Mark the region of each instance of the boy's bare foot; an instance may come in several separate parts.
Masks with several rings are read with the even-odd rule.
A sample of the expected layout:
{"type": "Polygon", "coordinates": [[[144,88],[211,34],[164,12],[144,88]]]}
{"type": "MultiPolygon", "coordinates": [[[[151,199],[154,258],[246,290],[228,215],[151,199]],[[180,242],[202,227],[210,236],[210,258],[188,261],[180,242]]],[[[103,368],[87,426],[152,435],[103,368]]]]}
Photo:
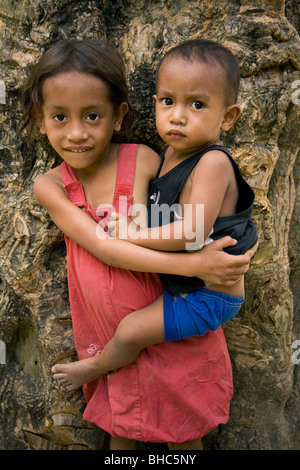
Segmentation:
{"type": "Polygon", "coordinates": [[[99,368],[97,361],[97,356],[85,359],[75,362],[71,363],[57,364],[52,367],[53,378],[58,381],[58,383],[65,386],[70,391],[76,390],[82,386],[82,385],[98,378],[102,373],[99,368]]]}

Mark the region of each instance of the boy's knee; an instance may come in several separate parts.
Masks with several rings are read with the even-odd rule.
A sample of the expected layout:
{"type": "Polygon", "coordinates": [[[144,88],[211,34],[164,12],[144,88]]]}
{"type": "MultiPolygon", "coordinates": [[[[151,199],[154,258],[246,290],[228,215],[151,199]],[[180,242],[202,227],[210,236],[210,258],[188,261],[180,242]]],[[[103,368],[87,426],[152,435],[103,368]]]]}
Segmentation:
{"type": "Polygon", "coordinates": [[[130,314],[128,316],[123,318],[123,319],[118,326],[115,335],[115,340],[117,344],[120,349],[127,349],[137,347],[139,344],[139,336],[134,319],[130,318],[130,314]]]}

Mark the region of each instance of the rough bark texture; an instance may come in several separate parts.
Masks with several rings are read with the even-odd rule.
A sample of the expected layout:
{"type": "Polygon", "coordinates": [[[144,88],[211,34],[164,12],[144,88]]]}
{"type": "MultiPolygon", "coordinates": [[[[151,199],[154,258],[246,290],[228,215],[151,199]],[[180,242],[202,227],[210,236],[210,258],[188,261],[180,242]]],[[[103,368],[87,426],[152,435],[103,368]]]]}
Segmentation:
{"type": "Polygon", "coordinates": [[[75,0],[2,0],[0,7],[0,151],[1,247],[0,268],[1,284],[0,337],[4,364],[0,364],[0,449],[104,449],[106,441],[105,433],[82,420],[83,398],[80,392],[66,393],[53,382],[49,372],[51,362],[61,351],[72,356],[73,340],[66,280],[65,251],[63,236],[33,198],[32,183],[38,175],[60,162],[56,156],[41,146],[29,147],[16,137],[15,127],[19,114],[20,90],[28,69],[46,47],[60,38],[106,38],[115,43],[126,60],[133,101],[143,115],[133,137],[160,150],[161,145],[155,131],[152,101],[154,71],[160,53],[181,40],[197,37],[216,39],[229,46],[239,59],[242,75],[240,99],[244,113],[226,140],[244,174],[256,192],[255,219],[259,230],[260,245],[247,278],[247,300],[242,312],[225,329],[234,371],[234,397],[228,424],[217,429],[204,439],[206,449],[300,449],[299,415],[300,411],[300,365],[292,363],[293,341],[300,339],[299,300],[299,251],[298,247],[299,205],[296,196],[299,191],[299,163],[295,161],[299,150],[300,75],[299,70],[299,6],[298,0],[224,0],[212,1],[144,0],[75,0]]]}

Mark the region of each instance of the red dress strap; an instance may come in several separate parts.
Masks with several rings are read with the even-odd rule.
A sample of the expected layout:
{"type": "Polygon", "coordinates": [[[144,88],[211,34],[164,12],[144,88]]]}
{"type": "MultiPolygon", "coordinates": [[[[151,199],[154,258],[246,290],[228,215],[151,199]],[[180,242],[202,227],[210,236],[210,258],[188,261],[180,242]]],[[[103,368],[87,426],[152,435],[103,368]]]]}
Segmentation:
{"type": "Polygon", "coordinates": [[[119,151],[117,172],[115,190],[112,205],[108,203],[106,207],[100,207],[96,209],[92,209],[86,200],[83,188],[75,169],[64,161],[60,166],[63,182],[69,200],[76,205],[80,207],[84,207],[86,212],[92,216],[103,228],[109,219],[112,211],[119,212],[125,215],[129,215],[130,208],[133,201],[133,191],[135,175],[136,161],[136,157],[138,144],[121,144],[119,151]]]}
{"type": "Polygon", "coordinates": [[[79,181],[78,177],[74,168],[69,165],[64,161],[63,161],[60,166],[63,182],[65,186],[75,181],[79,181]]]}
{"type": "Polygon", "coordinates": [[[133,190],[134,184],[136,163],[136,159],[138,144],[121,144],[119,152],[117,174],[113,206],[116,212],[122,213],[125,215],[129,215],[129,211],[133,201],[133,190]]]}
{"type": "Polygon", "coordinates": [[[68,198],[71,202],[80,207],[87,205],[83,189],[76,172],[73,168],[64,161],[60,166],[61,173],[64,186],[68,196],[68,198]]]}

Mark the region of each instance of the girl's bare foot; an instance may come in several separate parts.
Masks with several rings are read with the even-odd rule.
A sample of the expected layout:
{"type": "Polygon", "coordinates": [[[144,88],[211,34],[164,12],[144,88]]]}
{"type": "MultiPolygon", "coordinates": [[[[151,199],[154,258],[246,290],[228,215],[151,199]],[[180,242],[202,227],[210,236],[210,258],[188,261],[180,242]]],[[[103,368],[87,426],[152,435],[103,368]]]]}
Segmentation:
{"type": "Polygon", "coordinates": [[[85,359],[75,362],[71,363],[57,364],[52,367],[53,378],[58,381],[58,383],[65,386],[70,391],[75,390],[81,387],[82,385],[98,378],[102,373],[98,365],[97,356],[85,359]]]}

